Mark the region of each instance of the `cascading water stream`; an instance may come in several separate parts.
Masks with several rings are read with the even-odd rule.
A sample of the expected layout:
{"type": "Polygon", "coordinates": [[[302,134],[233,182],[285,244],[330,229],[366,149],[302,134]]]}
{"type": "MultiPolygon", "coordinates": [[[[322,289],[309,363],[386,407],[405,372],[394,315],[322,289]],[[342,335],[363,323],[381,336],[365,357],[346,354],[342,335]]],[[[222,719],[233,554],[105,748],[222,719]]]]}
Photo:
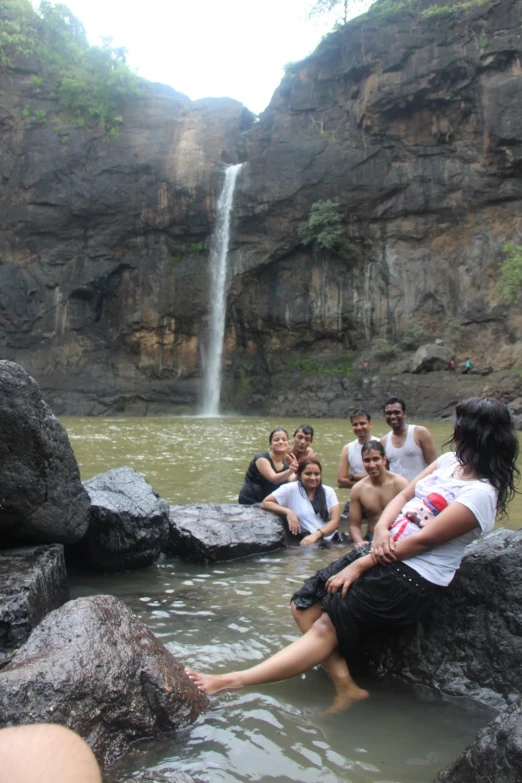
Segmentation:
{"type": "Polygon", "coordinates": [[[224,185],[217,204],[217,220],[213,236],[209,262],[211,279],[210,284],[211,299],[210,330],[204,374],[202,416],[219,416],[222,374],[221,370],[226,313],[226,292],[227,260],[230,236],[230,219],[237,176],[243,164],[237,164],[226,168],[224,185]]]}

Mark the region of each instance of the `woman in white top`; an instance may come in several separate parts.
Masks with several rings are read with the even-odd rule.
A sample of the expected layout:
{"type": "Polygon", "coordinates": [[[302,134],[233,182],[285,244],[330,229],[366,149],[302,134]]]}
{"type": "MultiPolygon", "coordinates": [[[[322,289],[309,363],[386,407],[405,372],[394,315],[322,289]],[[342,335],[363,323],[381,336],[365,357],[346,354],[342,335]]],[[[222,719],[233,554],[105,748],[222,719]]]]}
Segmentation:
{"type": "Polygon", "coordinates": [[[222,675],[204,675],[188,670],[188,674],[202,691],[209,693],[276,681],[300,674],[320,663],[333,680],[337,695],[329,712],[336,712],[367,696],[352,680],[345,657],[364,633],[375,629],[400,627],[423,618],[430,608],[436,595],[451,581],[468,543],[494,526],[496,513],[504,515],[507,503],[515,494],[515,481],[521,476],[516,464],[519,448],[507,407],[498,400],[474,397],[457,405],[455,426],[451,442],[455,447],[455,453],[444,455],[429,466],[387,505],[376,526],[371,551],[359,548],[309,579],[293,597],[292,612],[304,636],[255,667],[222,675]],[[419,501],[435,493],[445,498],[448,504],[417,532],[394,541],[391,529],[406,504],[415,497],[419,501]]]}
{"type": "Polygon", "coordinates": [[[340,509],[339,502],[333,489],[322,484],[322,466],[318,459],[314,457],[305,459],[300,463],[296,473],[297,481],[290,484],[286,484],[278,488],[264,499],[260,507],[286,517],[290,531],[295,535],[305,534],[300,543],[304,546],[316,543],[322,539],[330,540],[340,525],[340,509]]]}

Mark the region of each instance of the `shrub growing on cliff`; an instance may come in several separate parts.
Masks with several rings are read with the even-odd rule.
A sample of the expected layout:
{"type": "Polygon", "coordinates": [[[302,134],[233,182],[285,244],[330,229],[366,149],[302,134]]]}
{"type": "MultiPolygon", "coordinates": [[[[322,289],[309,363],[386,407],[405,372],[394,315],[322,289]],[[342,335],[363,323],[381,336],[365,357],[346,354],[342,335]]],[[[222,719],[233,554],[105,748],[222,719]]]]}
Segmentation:
{"type": "Polygon", "coordinates": [[[344,218],[340,211],[340,203],[332,200],[321,200],[314,203],[310,210],[309,217],[305,224],[298,229],[298,236],[303,245],[312,244],[321,250],[325,250],[344,258],[349,258],[355,251],[354,245],[350,243],[347,236],[344,218]]]}
{"type": "Polygon", "coordinates": [[[503,245],[502,250],[505,255],[505,260],[499,265],[500,273],[500,278],[497,284],[497,292],[500,297],[506,301],[512,303],[517,300],[522,290],[522,246],[512,242],[508,242],[503,245]]]}

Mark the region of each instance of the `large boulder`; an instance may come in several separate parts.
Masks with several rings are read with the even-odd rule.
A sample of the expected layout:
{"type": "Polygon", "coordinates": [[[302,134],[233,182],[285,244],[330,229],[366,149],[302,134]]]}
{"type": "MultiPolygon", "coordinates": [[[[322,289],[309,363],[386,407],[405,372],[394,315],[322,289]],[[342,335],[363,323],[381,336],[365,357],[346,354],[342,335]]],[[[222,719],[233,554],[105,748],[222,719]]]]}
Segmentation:
{"type": "Polygon", "coordinates": [[[86,536],[74,549],[74,555],[82,558],[82,563],[98,570],[113,571],[141,568],[151,565],[157,558],[167,543],[168,533],[168,503],[159,496],[142,475],[129,467],[120,467],[95,477],[84,483],[91,502],[90,522],[86,536]]]}
{"type": "Polygon", "coordinates": [[[39,722],[54,722],[71,728],[88,742],[103,769],[107,768],[138,739],[154,737],[168,731],[174,731],[194,720],[207,706],[207,700],[184,673],[183,667],[122,601],[111,596],[94,596],[71,601],[48,615],[33,632],[28,641],[9,664],[0,673],[0,727],[39,722]]]}
{"type": "Polygon", "coordinates": [[[472,698],[496,708],[511,704],[521,693],[520,673],[522,666],[522,531],[499,529],[467,547],[461,566],[449,588],[438,598],[428,619],[393,635],[377,635],[367,640],[362,649],[373,670],[384,676],[430,687],[442,694],[472,698]]]}
{"type": "Polygon", "coordinates": [[[189,560],[202,561],[225,561],[276,550],[286,547],[286,537],[283,523],[276,515],[256,507],[231,504],[223,504],[209,503],[170,507],[170,531],[167,552],[189,560]]]}
{"type": "Polygon", "coordinates": [[[19,365],[8,361],[0,361],[0,418],[2,434],[0,441],[0,528],[3,544],[70,543],[80,540],[87,529],[90,502],[80,479],[79,469],[65,430],[42,399],[38,385],[19,365]]]}
{"type": "Polygon", "coordinates": [[[435,783],[503,783],[519,783],[522,779],[522,704],[518,702],[499,716],[479,733],[473,743],[445,770],[437,776],[435,783]]]}
{"type": "Polygon", "coordinates": [[[34,628],[46,614],[62,605],[69,597],[69,590],[62,545],[43,545],[35,547],[28,547],[0,551],[0,664],[10,659],[14,651],[25,643],[34,628]]]}
{"type": "Polygon", "coordinates": [[[414,373],[429,372],[448,369],[450,361],[453,355],[451,349],[439,344],[427,344],[419,347],[414,356],[411,364],[410,371],[414,373]]]}

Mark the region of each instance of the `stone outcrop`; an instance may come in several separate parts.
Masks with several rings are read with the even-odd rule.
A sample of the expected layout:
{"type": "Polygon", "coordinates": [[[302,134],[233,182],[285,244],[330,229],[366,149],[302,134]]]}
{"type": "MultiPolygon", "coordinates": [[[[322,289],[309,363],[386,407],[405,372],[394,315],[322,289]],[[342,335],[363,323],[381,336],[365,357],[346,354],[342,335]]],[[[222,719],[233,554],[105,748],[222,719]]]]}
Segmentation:
{"type": "Polygon", "coordinates": [[[430,687],[441,694],[475,699],[496,708],[506,707],[521,695],[520,672],[522,661],[522,533],[499,528],[468,547],[460,568],[451,585],[437,601],[427,620],[392,637],[375,636],[364,645],[364,654],[373,671],[380,675],[430,687]]]}
{"type": "MultiPolygon", "coordinates": [[[[195,410],[208,330],[208,251],[224,164],[246,159],[238,184],[234,208],[225,350],[224,404],[239,410],[275,413],[291,379],[293,415],[308,403],[301,386],[303,363],[322,391],[318,415],[338,415],[336,401],[326,401],[330,384],[345,381],[345,397],[360,393],[363,379],[353,377],[368,357],[374,373],[392,383],[395,367],[402,363],[401,339],[410,328],[424,333],[424,340],[442,339],[458,361],[469,354],[475,366],[505,370],[521,366],[522,311],[499,300],[495,289],[505,241],[522,242],[522,153],[520,0],[453,3],[438,11],[427,1],[414,4],[375,3],[369,12],[326,38],[311,56],[291,66],[258,123],[239,103],[225,99],[193,102],[165,86],[149,85],[146,97],[128,104],[119,135],[109,138],[99,126],[74,129],[54,123],[57,107],[52,84],[35,85],[29,67],[0,72],[1,173],[0,216],[0,333],[3,355],[22,364],[43,386],[45,397],[58,414],[146,413],[195,410]],[[299,244],[298,229],[307,220],[312,204],[323,198],[338,201],[354,251],[349,260],[299,244]],[[398,346],[397,356],[383,362],[371,351],[376,337],[398,346]],[[44,123],[34,119],[37,111],[47,112],[44,123]]],[[[434,390],[429,414],[440,408],[434,390]]]]}
{"type": "Polygon", "coordinates": [[[8,361],[0,361],[0,419],[1,423],[0,456],[0,528],[3,546],[25,543],[73,543],[81,539],[87,528],[90,504],[88,496],[81,483],[78,466],[65,430],[43,400],[37,383],[20,366],[8,361]]]}
{"type": "Polygon", "coordinates": [[[14,652],[26,642],[31,632],[46,614],[62,605],[69,597],[69,590],[62,545],[47,545],[43,546],[16,548],[0,551],[0,664],[9,661],[14,652]]]}
{"type": "Polygon", "coordinates": [[[206,708],[207,700],[184,673],[183,667],[132,612],[119,600],[111,596],[96,596],[72,601],[48,615],[37,627],[13,660],[0,673],[0,727],[22,723],[55,722],[73,729],[88,742],[103,769],[107,768],[138,739],[154,737],[169,731],[175,731],[193,721],[206,708]]]}
{"type": "Polygon", "coordinates": [[[455,762],[437,776],[435,783],[501,783],[519,783],[522,777],[522,706],[519,702],[501,714],[495,720],[479,733],[474,741],[458,758],[455,762]]]}
{"type": "Polygon", "coordinates": [[[447,347],[434,344],[420,346],[416,351],[412,361],[411,372],[415,373],[428,372],[439,370],[447,370],[452,356],[452,352],[447,347]]]}
{"type": "Polygon", "coordinates": [[[84,484],[90,498],[91,508],[88,530],[82,541],[70,550],[72,556],[82,562],[85,566],[104,571],[115,571],[147,567],[157,559],[167,542],[169,530],[168,521],[168,505],[148,483],[143,476],[130,467],[119,467],[91,479],[84,484]]]}
{"type": "Polygon", "coordinates": [[[286,535],[282,521],[275,514],[250,506],[209,503],[170,507],[170,532],[167,552],[189,560],[202,561],[226,561],[277,550],[286,547],[286,535]]]}

